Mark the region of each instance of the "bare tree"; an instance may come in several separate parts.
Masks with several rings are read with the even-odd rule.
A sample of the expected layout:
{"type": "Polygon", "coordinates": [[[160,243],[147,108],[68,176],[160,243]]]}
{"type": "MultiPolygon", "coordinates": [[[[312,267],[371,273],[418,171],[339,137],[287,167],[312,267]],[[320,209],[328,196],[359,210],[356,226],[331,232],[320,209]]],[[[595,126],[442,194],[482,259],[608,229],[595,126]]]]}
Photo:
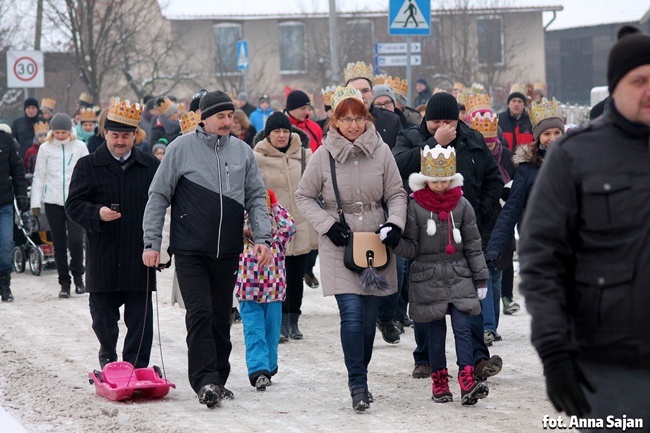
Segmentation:
{"type": "MultiPolygon", "coordinates": [[[[17,0],[0,0],[0,17],[4,17],[0,22],[0,53],[6,60],[6,51],[13,49],[25,49],[33,40],[27,41],[27,35],[21,32],[24,16],[19,12],[23,12],[16,6],[25,6],[17,4],[17,0]]],[[[7,82],[6,67],[0,68],[0,117],[14,117],[19,110],[23,97],[23,89],[17,88],[7,88],[7,82]]],[[[4,65],[4,58],[1,63],[4,65]]]]}
{"type": "Polygon", "coordinates": [[[48,0],[47,16],[59,31],[63,32],[66,42],[61,49],[72,51],[81,77],[95,101],[99,101],[105,88],[131,90],[139,99],[148,94],[165,94],[181,83],[193,81],[200,74],[190,71],[187,60],[192,53],[180,49],[175,41],[180,37],[172,34],[169,23],[162,17],[157,0],[48,0]]]}

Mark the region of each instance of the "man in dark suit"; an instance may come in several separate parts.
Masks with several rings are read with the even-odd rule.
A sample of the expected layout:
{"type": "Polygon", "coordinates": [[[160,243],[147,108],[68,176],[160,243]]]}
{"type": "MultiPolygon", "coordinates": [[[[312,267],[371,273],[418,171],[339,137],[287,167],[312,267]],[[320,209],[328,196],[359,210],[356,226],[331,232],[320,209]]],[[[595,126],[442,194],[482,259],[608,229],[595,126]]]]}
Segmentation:
{"type": "Polygon", "coordinates": [[[137,368],[146,367],[149,363],[153,332],[151,293],[156,289],[155,269],[145,267],[141,260],[143,231],[142,226],[144,211],[148,198],[148,189],[160,162],[155,157],[134,147],[136,129],[140,120],[141,106],[132,106],[129,102],[113,98],[104,128],[105,142],[94,153],[80,159],[75,167],[66,204],[66,212],[72,220],[86,229],[88,238],[87,253],[87,290],[90,294],[90,308],[93,329],[100,343],[99,360],[101,367],[110,362],[117,361],[118,321],[120,317],[119,308],[124,304],[124,318],[127,329],[122,355],[123,360],[129,362],[137,368]]]}

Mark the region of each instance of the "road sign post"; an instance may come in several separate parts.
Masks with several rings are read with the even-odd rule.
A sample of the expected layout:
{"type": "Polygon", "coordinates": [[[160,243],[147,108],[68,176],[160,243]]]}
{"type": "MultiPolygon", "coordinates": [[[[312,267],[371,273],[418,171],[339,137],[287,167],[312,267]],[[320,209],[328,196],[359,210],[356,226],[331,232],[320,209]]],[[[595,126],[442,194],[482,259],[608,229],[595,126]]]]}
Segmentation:
{"type": "Polygon", "coordinates": [[[237,57],[237,69],[243,72],[244,82],[244,92],[248,93],[247,77],[248,73],[249,65],[249,48],[247,40],[239,40],[236,45],[237,57]]]}
{"type": "Polygon", "coordinates": [[[44,87],[44,70],[43,53],[40,51],[7,51],[7,88],[40,88],[44,87]]]}
{"type": "Polygon", "coordinates": [[[412,63],[412,45],[410,39],[411,36],[429,36],[431,31],[431,0],[389,0],[389,12],[388,29],[390,35],[402,35],[406,36],[406,78],[409,85],[407,96],[407,102],[411,104],[412,86],[412,73],[411,69],[412,63]]]}

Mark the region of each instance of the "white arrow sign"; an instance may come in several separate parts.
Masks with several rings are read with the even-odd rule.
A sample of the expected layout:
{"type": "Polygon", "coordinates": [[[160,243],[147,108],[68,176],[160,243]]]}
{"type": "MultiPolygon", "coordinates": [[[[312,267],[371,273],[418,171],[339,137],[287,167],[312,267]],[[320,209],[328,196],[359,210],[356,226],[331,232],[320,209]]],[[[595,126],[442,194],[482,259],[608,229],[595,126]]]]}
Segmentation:
{"type": "MultiPolygon", "coordinates": [[[[391,56],[377,56],[378,64],[380,67],[401,66],[407,66],[407,55],[393,55],[391,56]]],[[[411,55],[411,66],[419,66],[422,64],[421,55],[411,55]]]]}

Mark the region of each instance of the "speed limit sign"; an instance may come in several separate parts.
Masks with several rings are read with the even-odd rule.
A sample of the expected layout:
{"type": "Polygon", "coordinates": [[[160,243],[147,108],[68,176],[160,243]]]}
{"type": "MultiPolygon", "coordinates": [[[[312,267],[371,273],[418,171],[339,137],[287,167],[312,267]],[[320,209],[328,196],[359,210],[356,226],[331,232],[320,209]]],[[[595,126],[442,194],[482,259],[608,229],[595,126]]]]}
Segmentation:
{"type": "Polygon", "coordinates": [[[43,53],[40,51],[7,51],[7,87],[12,88],[37,88],[44,87],[43,53]]]}

